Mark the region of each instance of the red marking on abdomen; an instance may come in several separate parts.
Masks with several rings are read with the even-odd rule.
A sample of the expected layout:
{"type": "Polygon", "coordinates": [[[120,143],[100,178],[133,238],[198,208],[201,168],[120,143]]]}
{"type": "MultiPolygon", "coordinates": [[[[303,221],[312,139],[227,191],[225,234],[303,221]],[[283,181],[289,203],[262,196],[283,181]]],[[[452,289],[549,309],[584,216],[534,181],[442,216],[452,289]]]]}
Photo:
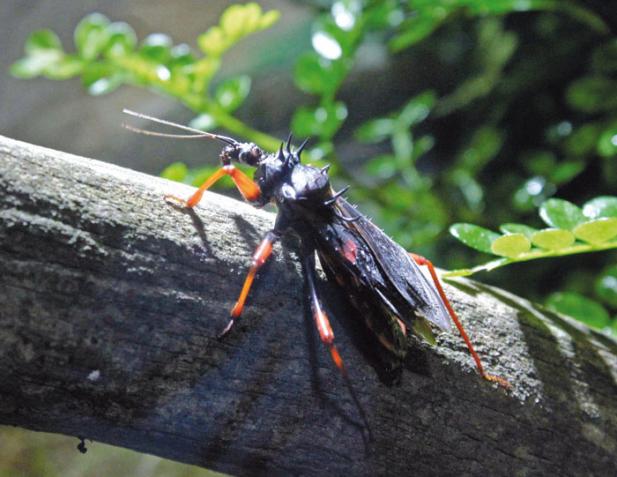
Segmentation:
{"type": "Polygon", "coordinates": [[[356,261],[357,247],[355,243],[352,239],[348,239],[344,244],[343,248],[343,252],[346,259],[350,262],[354,264],[355,264],[356,261]]]}

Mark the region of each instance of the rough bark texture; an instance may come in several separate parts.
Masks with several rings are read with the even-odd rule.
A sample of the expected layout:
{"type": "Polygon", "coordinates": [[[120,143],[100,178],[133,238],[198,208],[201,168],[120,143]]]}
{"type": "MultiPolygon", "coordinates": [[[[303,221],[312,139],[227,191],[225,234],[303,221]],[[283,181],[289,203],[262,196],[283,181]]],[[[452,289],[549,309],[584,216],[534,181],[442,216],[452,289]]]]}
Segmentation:
{"type": "Polygon", "coordinates": [[[273,215],[210,193],[193,214],[180,211],[163,203],[163,193],[190,194],[188,187],[94,161],[0,138],[0,423],[77,436],[118,445],[238,475],[280,474],[389,475],[606,475],[615,473],[617,445],[617,344],[505,292],[467,280],[451,282],[446,288],[490,371],[506,377],[514,387],[509,393],[480,380],[458,334],[441,334],[436,348],[418,344],[410,355],[400,385],[384,385],[366,350],[357,315],[343,303],[338,289],[322,282],[323,300],[330,310],[337,339],[374,433],[374,442],[365,445],[356,406],[318,339],[304,305],[302,280],[291,240],[275,248],[276,259],[263,270],[240,322],[223,343],[216,340],[239,290],[254,247],[273,222],[273,215]]]}

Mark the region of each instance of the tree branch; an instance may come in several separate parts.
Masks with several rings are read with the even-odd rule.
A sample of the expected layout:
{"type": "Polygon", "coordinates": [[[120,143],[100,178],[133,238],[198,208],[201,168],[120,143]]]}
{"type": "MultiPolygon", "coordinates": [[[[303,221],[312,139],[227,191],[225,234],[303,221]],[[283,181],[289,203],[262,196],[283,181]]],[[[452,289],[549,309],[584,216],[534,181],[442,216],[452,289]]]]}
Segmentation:
{"type": "Polygon", "coordinates": [[[365,446],[357,409],[315,332],[304,305],[302,280],[291,239],[275,250],[276,259],[262,270],[243,317],[224,342],[215,340],[238,293],[254,247],[273,222],[273,215],[211,193],[191,215],[163,203],[164,192],[188,197],[191,188],[106,164],[0,138],[0,422],[102,441],[238,475],[274,474],[453,475],[555,474],[568,475],[606,475],[615,469],[617,446],[616,343],[505,292],[468,280],[453,281],[446,287],[489,371],[507,378],[514,387],[509,394],[478,378],[459,335],[442,333],[437,347],[416,344],[398,386],[384,385],[364,343],[360,316],[346,306],[337,287],[322,282],[323,299],[334,317],[335,334],[376,439],[365,446]]]}

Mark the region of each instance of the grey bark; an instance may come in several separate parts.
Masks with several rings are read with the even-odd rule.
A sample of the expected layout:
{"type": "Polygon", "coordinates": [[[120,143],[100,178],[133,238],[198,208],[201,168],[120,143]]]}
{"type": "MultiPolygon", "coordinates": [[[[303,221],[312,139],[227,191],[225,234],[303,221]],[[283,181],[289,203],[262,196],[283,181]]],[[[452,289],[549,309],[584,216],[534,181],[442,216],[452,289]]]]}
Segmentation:
{"type": "Polygon", "coordinates": [[[501,290],[468,280],[450,281],[446,288],[488,369],[510,381],[514,389],[508,393],[480,379],[458,334],[440,334],[435,348],[416,342],[399,385],[385,385],[367,351],[358,316],[346,304],[338,289],[322,281],[320,287],[355,388],[373,430],[375,441],[365,444],[357,407],[319,340],[304,305],[304,292],[293,238],[274,248],[276,258],[262,270],[242,319],[224,342],[216,339],[237,296],[254,247],[273,222],[273,214],[209,193],[192,214],[164,204],[163,193],[189,196],[188,187],[95,161],[0,138],[0,423],[84,437],[238,475],[282,474],[387,475],[614,475],[617,461],[617,345],[607,338],[501,290]]]}

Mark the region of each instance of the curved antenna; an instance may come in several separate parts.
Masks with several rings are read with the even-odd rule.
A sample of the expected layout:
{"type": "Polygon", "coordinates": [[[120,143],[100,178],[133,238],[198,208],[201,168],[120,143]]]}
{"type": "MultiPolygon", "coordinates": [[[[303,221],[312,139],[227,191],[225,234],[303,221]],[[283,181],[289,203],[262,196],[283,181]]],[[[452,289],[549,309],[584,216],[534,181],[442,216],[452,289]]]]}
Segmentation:
{"type": "Polygon", "coordinates": [[[135,132],[148,135],[165,137],[180,138],[206,138],[216,139],[231,145],[238,145],[237,141],[229,137],[205,132],[200,130],[154,117],[127,109],[123,109],[123,113],[142,119],[149,120],[153,122],[173,127],[195,133],[192,135],[179,135],[153,132],[144,130],[131,126],[125,124],[124,127],[135,132]]]}

